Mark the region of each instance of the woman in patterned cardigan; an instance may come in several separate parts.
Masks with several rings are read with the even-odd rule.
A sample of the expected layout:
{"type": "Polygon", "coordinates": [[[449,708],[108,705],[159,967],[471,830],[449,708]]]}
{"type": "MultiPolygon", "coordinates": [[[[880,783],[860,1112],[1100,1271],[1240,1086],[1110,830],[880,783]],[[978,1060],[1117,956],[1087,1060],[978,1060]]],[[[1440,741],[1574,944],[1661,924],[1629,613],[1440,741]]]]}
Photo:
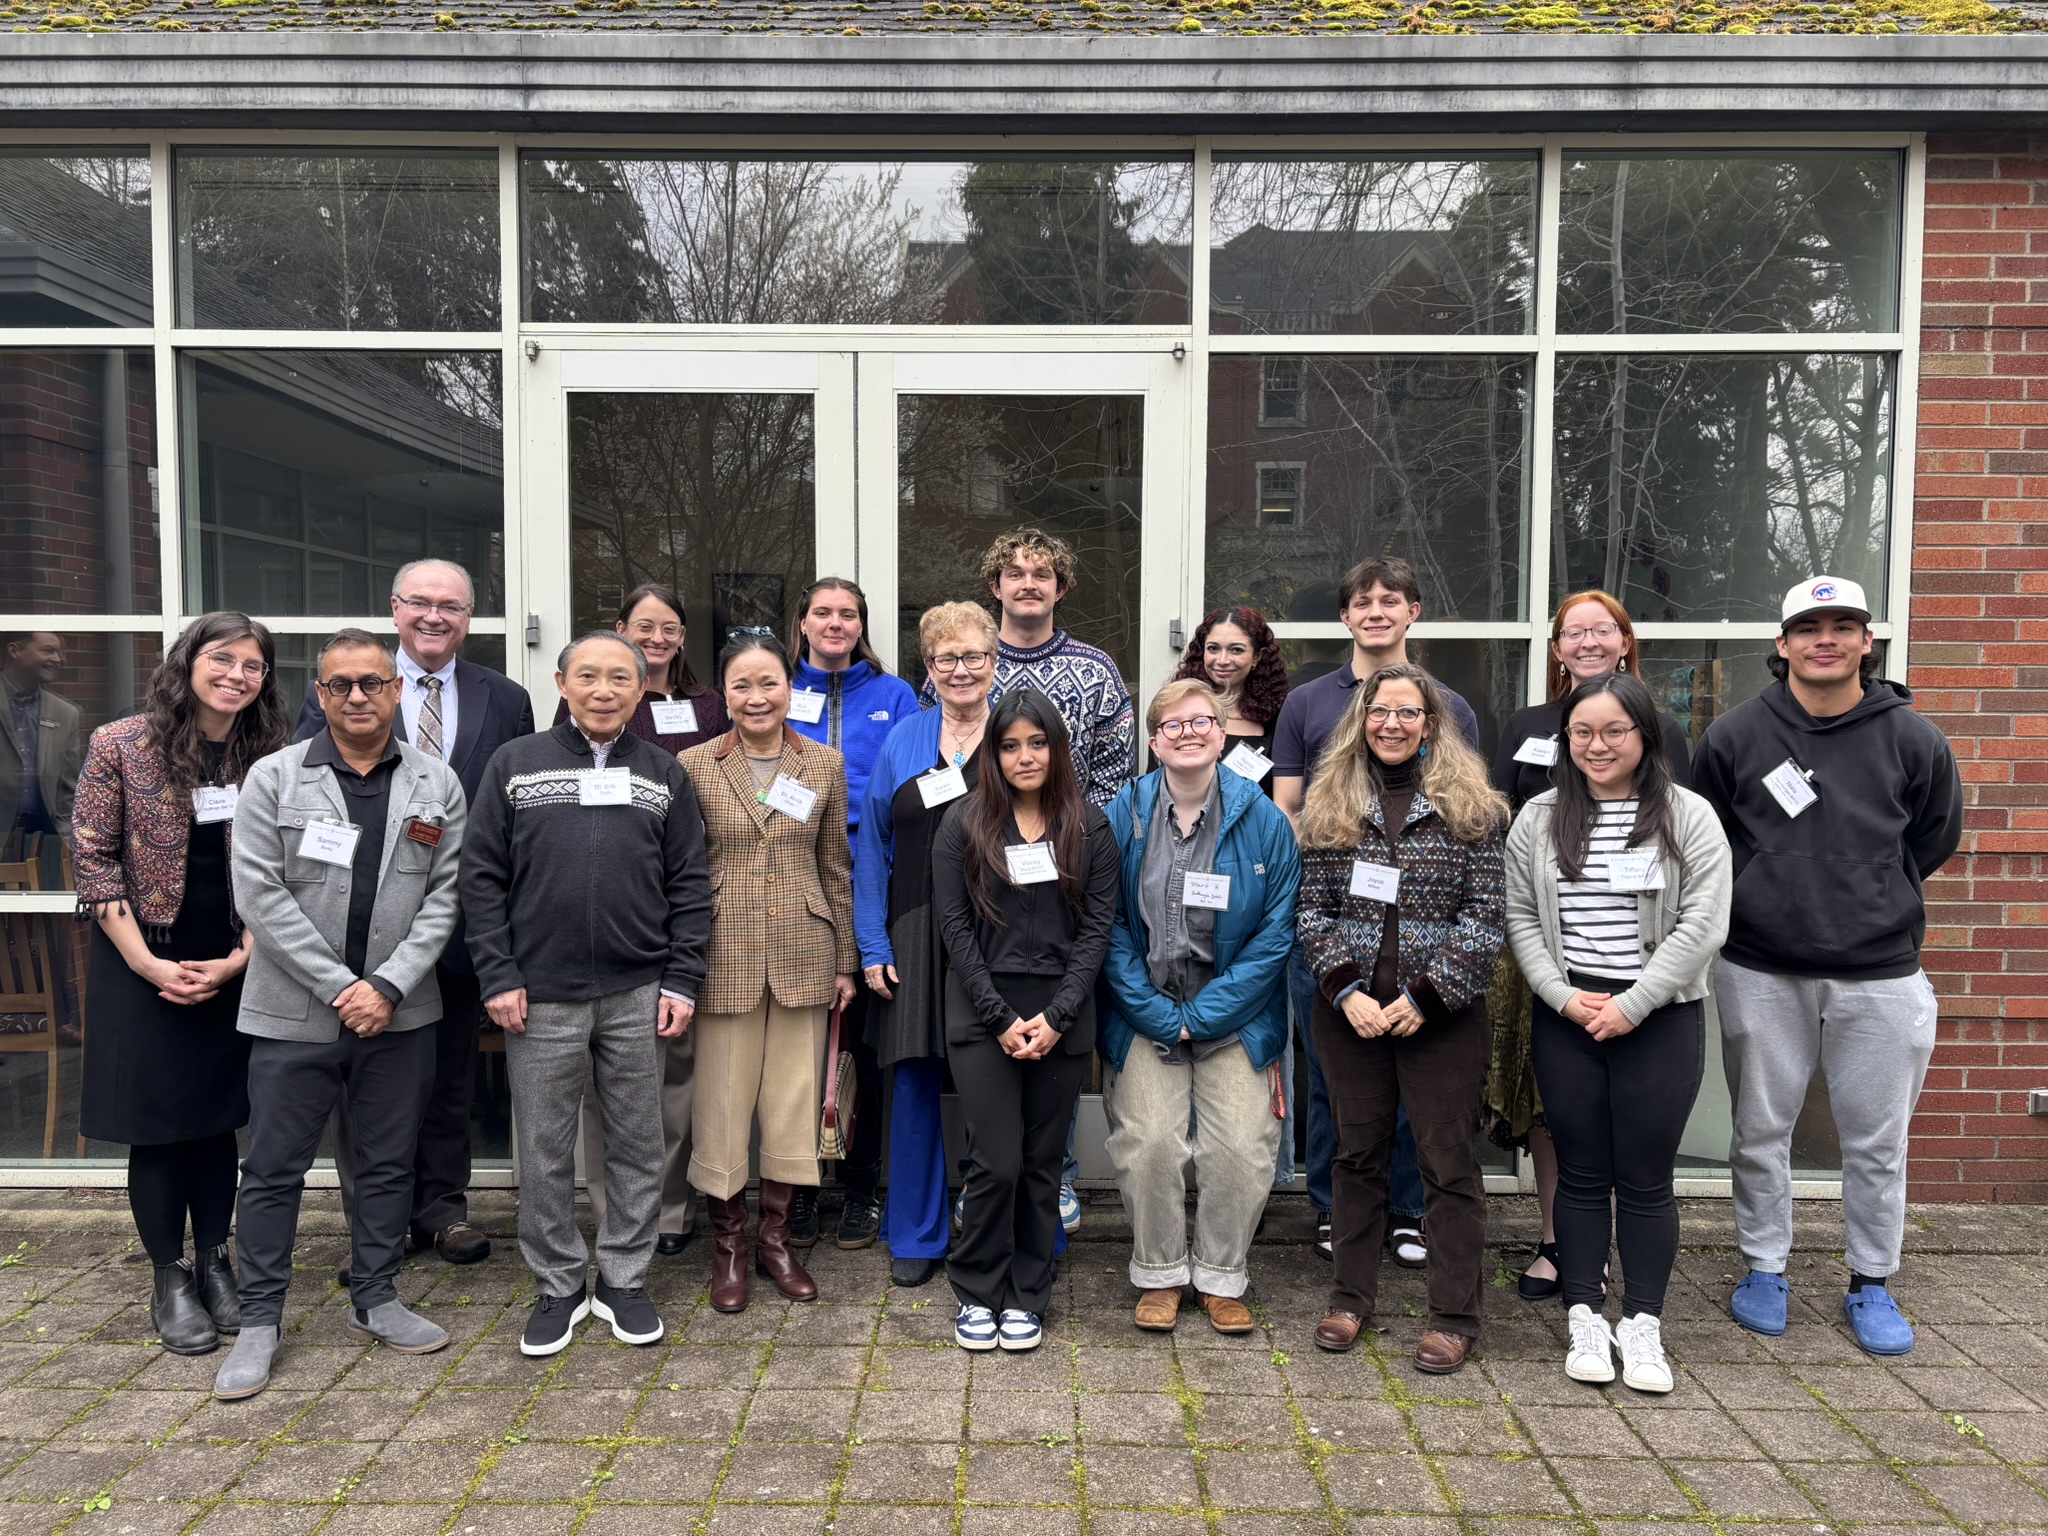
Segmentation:
{"type": "Polygon", "coordinates": [[[1398,1105],[1405,1102],[1420,1154],[1428,1234],[1428,1325],[1415,1354],[1417,1368],[1438,1375],[1458,1370],[1479,1333],[1486,1212],[1483,1181],[1474,1146],[1491,1045],[1484,995],[1504,936],[1504,844],[1508,805],[1488,781],[1486,766],[1450,721],[1444,694],[1426,671],[1406,664],[1383,668],[1362,683],[1327,745],[1302,813],[1303,878],[1296,924],[1318,987],[1312,1025],[1337,1124],[1333,1228],[1335,1285],[1314,1342],[1326,1350],[1347,1351],[1373,1310],[1387,1215],[1388,1180],[1398,1105]]]}

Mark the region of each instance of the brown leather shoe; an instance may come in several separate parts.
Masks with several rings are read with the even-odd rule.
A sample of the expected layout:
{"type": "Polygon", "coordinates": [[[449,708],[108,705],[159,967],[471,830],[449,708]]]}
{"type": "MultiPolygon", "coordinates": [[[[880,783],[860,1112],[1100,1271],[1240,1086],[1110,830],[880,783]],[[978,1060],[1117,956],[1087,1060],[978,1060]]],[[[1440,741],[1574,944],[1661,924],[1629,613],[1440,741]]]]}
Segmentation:
{"type": "Polygon", "coordinates": [[[1256,1320],[1247,1305],[1240,1298],[1224,1297],[1202,1293],[1199,1299],[1217,1332],[1232,1335],[1253,1333],[1256,1329],[1256,1320]]]}
{"type": "Polygon", "coordinates": [[[1319,1348],[1332,1352],[1348,1352],[1353,1346],[1366,1320],[1360,1315],[1346,1310],[1331,1308],[1315,1329],[1314,1342],[1319,1348]]]}
{"type": "Polygon", "coordinates": [[[1465,1363],[1472,1341],[1464,1336],[1437,1330],[1430,1330],[1424,1334],[1416,1350],[1414,1359],[1417,1369],[1428,1374],[1445,1375],[1457,1372],[1465,1363]]]}
{"type": "Polygon", "coordinates": [[[714,1310],[729,1313],[745,1310],[751,1283],[746,1268],[748,1213],[743,1193],[730,1199],[706,1198],[714,1238],[714,1260],[709,1296],[714,1310]]]}
{"type": "Polygon", "coordinates": [[[756,1269],[771,1279],[783,1294],[798,1302],[815,1300],[818,1293],[816,1285],[797,1258],[791,1246],[790,1216],[796,1192],[794,1186],[785,1182],[762,1179],[759,1186],[761,1217],[756,1239],[756,1269]]]}
{"type": "Polygon", "coordinates": [[[1142,1293],[1135,1310],[1134,1319],[1137,1327],[1150,1331],[1170,1331],[1175,1327],[1184,1297],[1183,1288],[1175,1287],[1168,1289],[1147,1290],[1142,1293]]]}
{"type": "Polygon", "coordinates": [[[451,1224],[434,1234],[433,1245],[443,1260],[453,1265],[466,1265],[483,1261],[491,1255],[491,1241],[484,1231],[465,1219],[451,1224]]]}

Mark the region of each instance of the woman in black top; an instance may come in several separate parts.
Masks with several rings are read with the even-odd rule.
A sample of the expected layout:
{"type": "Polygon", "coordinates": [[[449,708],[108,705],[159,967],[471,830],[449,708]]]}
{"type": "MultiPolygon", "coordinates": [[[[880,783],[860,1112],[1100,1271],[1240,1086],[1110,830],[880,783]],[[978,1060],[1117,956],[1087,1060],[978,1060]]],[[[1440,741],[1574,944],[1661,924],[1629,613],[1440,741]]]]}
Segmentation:
{"type": "Polygon", "coordinates": [[[1059,1192],[1067,1130],[1087,1075],[1095,1038],[1093,990],[1113,926],[1119,877],[1119,853],[1104,815],[1082,799],[1059,710],[1035,689],[1006,693],[991,712],[984,740],[995,750],[972,795],[953,803],[940,829],[933,859],[934,896],[949,962],[944,1009],[948,1059],[964,1111],[969,1159],[963,1230],[947,1263],[958,1302],[956,1341],[969,1350],[1036,1348],[1054,1276],[1059,1192]]]}
{"type": "Polygon", "coordinates": [[[1256,778],[1270,799],[1273,792],[1271,757],[1275,725],[1289,690],[1285,664],[1272,630],[1256,609],[1240,606],[1211,611],[1195,630],[1174,677],[1204,681],[1216,690],[1226,712],[1223,766],[1256,778]],[[1257,754],[1257,760],[1237,751],[1242,746],[1257,754]]]}
{"type": "MultiPolygon", "coordinates": [[[[1641,675],[1641,658],[1629,616],[1619,600],[1597,589],[1567,595],[1553,618],[1545,702],[1516,711],[1503,731],[1492,768],[1493,786],[1507,796],[1517,816],[1526,802],[1552,788],[1552,765],[1558,761],[1564,698],[1585,681],[1618,673],[1641,675]]],[[[1553,1214],[1558,1182],[1557,1156],[1545,1125],[1532,1062],[1532,997],[1509,949],[1503,946],[1487,1001],[1494,1028],[1494,1053],[1488,1081],[1488,1126],[1491,1139],[1504,1147],[1525,1146],[1531,1154],[1543,1229],[1537,1256],[1522,1276],[1517,1289],[1526,1300],[1546,1299],[1560,1292],[1553,1214]]],[[[1681,789],[1691,787],[1686,733],[1673,717],[1657,713],[1670,782],[1681,789]]]]}

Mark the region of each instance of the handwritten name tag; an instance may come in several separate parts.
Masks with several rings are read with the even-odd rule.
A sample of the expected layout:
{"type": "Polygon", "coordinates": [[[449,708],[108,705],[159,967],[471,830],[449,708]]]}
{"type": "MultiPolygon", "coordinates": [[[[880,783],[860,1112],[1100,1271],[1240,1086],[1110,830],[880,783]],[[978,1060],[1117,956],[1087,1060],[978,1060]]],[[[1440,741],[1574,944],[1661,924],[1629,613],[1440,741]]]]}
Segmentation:
{"type": "Polygon", "coordinates": [[[1261,782],[1272,770],[1274,765],[1272,759],[1247,743],[1240,742],[1223,760],[1224,766],[1253,782],[1261,782]]]}
{"type": "Polygon", "coordinates": [[[1056,881],[1059,876],[1050,845],[1045,842],[1006,846],[1005,853],[1012,882],[1020,885],[1056,881]]]}
{"type": "Polygon", "coordinates": [[[204,825],[231,820],[235,812],[238,794],[237,786],[202,786],[192,789],[191,794],[195,822],[204,825]]]}
{"type": "Polygon", "coordinates": [[[1610,890],[1620,892],[1640,892],[1664,889],[1664,879],[1661,857],[1654,849],[1637,849],[1613,854],[1608,857],[1608,886],[1610,890]]]}
{"type": "Polygon", "coordinates": [[[789,714],[790,718],[801,723],[818,723],[823,717],[826,704],[826,695],[810,690],[799,690],[792,693],[789,714]]]}
{"type": "Polygon", "coordinates": [[[1796,818],[1818,801],[1818,796],[1809,783],[1806,774],[1789,758],[1763,777],[1762,782],[1789,818],[1796,818]]]}
{"type": "Polygon", "coordinates": [[[917,780],[917,786],[923,805],[927,808],[934,808],[964,796],[967,792],[962,766],[954,765],[927,773],[917,780]]]}
{"type": "Polygon", "coordinates": [[[654,702],[651,706],[655,730],[662,735],[676,735],[693,733],[700,729],[694,703],[688,700],[664,700],[654,702]]]}
{"type": "Polygon", "coordinates": [[[1184,906],[1220,911],[1228,911],[1231,877],[1223,874],[1195,872],[1185,873],[1182,898],[1184,906]]]}
{"type": "Polygon", "coordinates": [[[1401,877],[1401,869],[1354,860],[1349,889],[1352,895],[1389,904],[1397,900],[1401,877]]]}
{"type": "Polygon", "coordinates": [[[611,769],[587,769],[578,774],[579,805],[586,807],[629,805],[631,801],[631,773],[627,768],[611,769]]]}
{"type": "Polygon", "coordinates": [[[808,822],[818,798],[817,792],[784,775],[778,775],[768,791],[765,803],[772,809],[780,811],[798,822],[808,822]]]}
{"type": "Polygon", "coordinates": [[[360,836],[360,828],[349,823],[313,822],[306,825],[300,844],[301,856],[339,867],[350,867],[360,836]]]}
{"type": "Polygon", "coordinates": [[[1527,737],[1513,755],[1514,761],[1542,767],[1553,767],[1558,759],[1559,747],[1556,737],[1527,737]]]}

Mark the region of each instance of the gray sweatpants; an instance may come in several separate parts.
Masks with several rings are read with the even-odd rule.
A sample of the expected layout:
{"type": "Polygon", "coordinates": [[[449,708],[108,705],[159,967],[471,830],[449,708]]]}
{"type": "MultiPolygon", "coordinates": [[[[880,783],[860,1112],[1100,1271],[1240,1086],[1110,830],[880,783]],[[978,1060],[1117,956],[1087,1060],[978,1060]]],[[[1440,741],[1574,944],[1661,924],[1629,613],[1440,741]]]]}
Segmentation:
{"type": "Polygon", "coordinates": [[[1907,1186],[1908,1127],[1936,1040],[1937,1000],[1924,971],[1891,980],[1843,981],[1763,973],[1721,959],[1715,964],[1714,979],[1733,1114],[1730,1156],[1738,1243],[1751,1269],[1783,1274],[1793,1243],[1790,1164],[1791,1135],[1817,1064],[1825,1075],[1841,1145],[1846,1259],[1853,1274],[1889,1277],[1900,1265],[1907,1186]]]}
{"type": "Polygon", "coordinates": [[[653,1256],[660,1208],[663,1166],[660,1041],[656,1033],[659,984],[653,984],[583,1002],[530,1002],[525,1033],[506,1033],[506,1058],[520,1163],[518,1229],[522,1255],[547,1296],[572,1296],[584,1285],[590,1256],[575,1221],[574,1157],[584,1083],[594,1077],[602,1118],[606,1151],[602,1175],[608,1199],[597,1232],[597,1263],[603,1279],[614,1287],[642,1286],[653,1256]]]}

